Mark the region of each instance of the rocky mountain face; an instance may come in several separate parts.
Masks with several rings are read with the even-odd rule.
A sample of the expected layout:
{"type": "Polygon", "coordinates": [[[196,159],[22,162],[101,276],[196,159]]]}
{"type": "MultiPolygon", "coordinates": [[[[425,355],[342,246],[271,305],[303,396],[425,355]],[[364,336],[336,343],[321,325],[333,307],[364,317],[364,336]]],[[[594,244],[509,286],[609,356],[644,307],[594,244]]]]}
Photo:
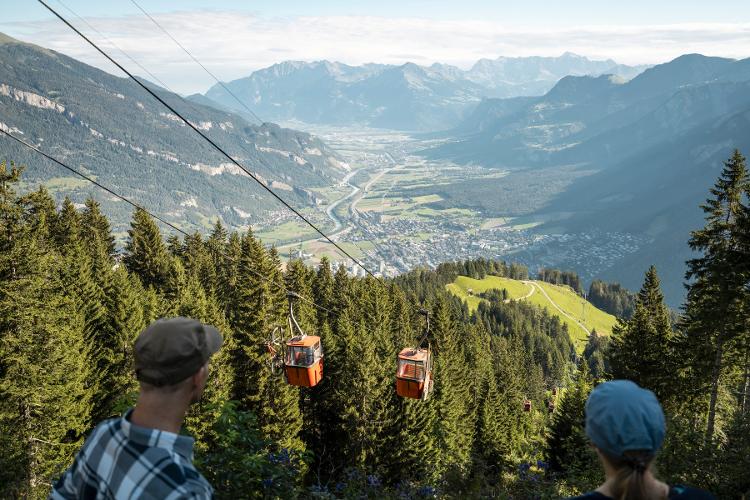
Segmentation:
{"type": "MultiPolygon", "coordinates": [[[[398,66],[374,64],[354,66],[326,61],[311,62],[288,61],[254,72],[251,76],[226,83],[228,88],[263,118],[277,121],[292,120],[333,125],[359,125],[413,131],[432,131],[452,128],[484,97],[505,97],[543,94],[565,75],[614,73],[628,79],[644,69],[619,65],[612,61],[595,61],[567,53],[560,57],[499,58],[495,60],[481,59],[469,70],[437,63],[427,67],[409,63],[398,66]]],[[[241,112],[245,110],[221,85],[215,85],[204,95],[219,105],[241,112]]]]}
{"type": "Polygon", "coordinates": [[[547,207],[545,212],[574,214],[564,220],[549,224],[567,232],[583,232],[597,229],[643,235],[650,242],[611,268],[604,277],[617,280],[630,287],[637,288],[643,270],[653,263],[660,268],[666,293],[675,305],[683,295],[684,260],[690,256],[686,244],[690,230],[702,226],[702,214],[698,207],[718,175],[722,163],[736,147],[747,153],[750,146],[750,59],[738,61],[692,54],[649,69],[627,82],[612,76],[565,77],[545,95],[537,98],[489,99],[482,102],[468,119],[448,135],[459,139],[426,152],[429,156],[494,167],[536,169],[558,165],[576,165],[595,174],[581,178],[547,207]]]}
{"type": "MultiPolygon", "coordinates": [[[[116,77],[58,53],[2,36],[0,40],[0,127],[36,145],[46,152],[80,169],[124,194],[190,229],[204,228],[219,216],[229,226],[238,227],[273,219],[282,207],[237,167],[213,149],[179,119],[129,79],[116,77]]],[[[185,99],[152,85],[156,92],[243,165],[297,206],[313,205],[317,200],[308,188],[329,184],[344,176],[348,168],[323,142],[307,133],[282,128],[273,124],[252,125],[237,115],[185,99]]],[[[102,198],[119,229],[129,220],[130,208],[115,200],[7,138],[0,138],[0,158],[28,165],[24,178],[30,185],[49,180],[57,197],[68,195],[80,203],[89,193],[96,192],[97,200],[102,198]]]]}

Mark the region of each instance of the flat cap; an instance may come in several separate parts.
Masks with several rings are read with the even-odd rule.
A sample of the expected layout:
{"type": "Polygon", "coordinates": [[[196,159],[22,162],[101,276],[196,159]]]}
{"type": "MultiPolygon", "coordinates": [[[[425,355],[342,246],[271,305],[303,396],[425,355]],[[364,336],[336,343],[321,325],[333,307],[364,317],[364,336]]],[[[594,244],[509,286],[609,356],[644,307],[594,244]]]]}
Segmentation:
{"type": "Polygon", "coordinates": [[[182,317],[157,320],[145,328],[136,339],[134,352],[136,377],[139,380],[158,387],[176,384],[195,374],[222,345],[223,337],[217,329],[193,319],[182,317]]]}

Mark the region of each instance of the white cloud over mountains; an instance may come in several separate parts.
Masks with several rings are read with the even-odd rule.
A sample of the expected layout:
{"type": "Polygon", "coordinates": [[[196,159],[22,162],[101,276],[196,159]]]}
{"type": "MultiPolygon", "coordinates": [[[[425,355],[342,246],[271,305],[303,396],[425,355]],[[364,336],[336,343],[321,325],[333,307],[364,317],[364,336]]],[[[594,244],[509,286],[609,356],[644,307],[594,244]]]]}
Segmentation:
{"type": "MultiPolygon", "coordinates": [[[[482,57],[543,55],[552,56],[568,51],[598,59],[610,58],[625,64],[652,64],[667,61],[682,54],[698,52],[703,54],[739,58],[750,57],[750,23],[646,25],[631,26],[613,25],[584,26],[573,28],[518,27],[483,21],[439,21],[415,18],[357,17],[348,16],[271,18],[240,12],[188,11],[153,15],[157,20],[220,78],[228,80],[246,76],[254,70],[285,60],[312,60],[329,59],[351,64],[373,62],[397,64],[410,61],[420,64],[443,62],[466,68],[482,57]]],[[[183,93],[204,92],[214,81],[145,17],[133,16],[85,19],[92,25],[175,90],[183,93]]],[[[111,72],[118,71],[58,20],[8,24],[0,23],[0,30],[12,36],[56,50],[111,72]]],[[[77,18],[70,21],[106,49],[109,45],[77,18]]],[[[137,74],[144,73],[111,47],[112,55],[137,74]]]]}

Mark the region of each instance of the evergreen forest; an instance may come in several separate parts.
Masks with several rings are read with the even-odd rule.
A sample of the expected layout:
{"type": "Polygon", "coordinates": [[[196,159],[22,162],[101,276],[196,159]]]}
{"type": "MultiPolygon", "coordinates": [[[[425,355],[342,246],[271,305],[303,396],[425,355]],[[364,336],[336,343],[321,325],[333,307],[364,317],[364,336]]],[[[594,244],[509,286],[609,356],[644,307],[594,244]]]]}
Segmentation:
{"type": "MultiPolygon", "coordinates": [[[[24,168],[8,163],[0,166],[0,450],[0,498],[44,498],[98,421],[121,414],[135,402],[137,387],[132,368],[132,345],[139,331],[157,318],[183,315],[214,325],[224,334],[224,346],[211,362],[211,379],[202,401],[189,414],[183,431],[196,438],[196,466],[214,486],[218,498],[559,498],[596,488],[604,476],[583,431],[584,404],[592,387],[605,379],[628,378],[657,393],[668,419],[668,436],[656,465],[661,479],[708,489],[724,499],[750,495],[750,193],[745,157],[735,150],[702,205],[706,223],[684,238],[696,256],[688,262],[687,300],[676,318],[665,305],[657,268],[644,269],[643,288],[635,295],[599,281],[588,294],[620,316],[612,336],[591,335],[584,349],[577,349],[560,319],[535,306],[489,294],[474,313],[444,288],[460,275],[528,278],[528,270],[519,264],[488,260],[443,263],[433,270],[419,268],[391,280],[352,277],[324,259],[316,269],[293,260],[284,264],[276,250],[265,246],[252,232],[229,232],[217,221],[210,234],[167,235],[142,208],[133,213],[125,249],[117,249],[107,218],[94,198],[77,208],[68,198],[59,205],[44,187],[25,193],[19,186],[24,168]],[[304,331],[322,337],[325,354],[325,379],[314,388],[294,388],[272,370],[265,344],[274,330],[287,324],[287,290],[299,294],[294,313],[304,331]],[[395,391],[396,354],[424,335],[421,308],[428,310],[431,326],[427,336],[434,354],[434,390],[427,402],[400,398],[395,391]]],[[[584,289],[575,273],[544,270],[542,279],[584,289]]]]}

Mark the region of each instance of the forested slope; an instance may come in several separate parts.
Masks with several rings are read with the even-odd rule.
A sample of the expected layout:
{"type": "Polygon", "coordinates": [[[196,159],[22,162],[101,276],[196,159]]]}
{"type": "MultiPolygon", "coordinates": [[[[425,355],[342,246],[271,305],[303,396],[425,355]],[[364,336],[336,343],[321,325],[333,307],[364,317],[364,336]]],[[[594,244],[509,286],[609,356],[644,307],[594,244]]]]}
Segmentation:
{"type": "MultiPolygon", "coordinates": [[[[705,260],[690,265],[700,286],[691,293],[684,322],[673,331],[654,269],[648,272],[631,320],[619,322],[609,343],[592,336],[583,359],[577,357],[564,323],[533,305],[491,299],[473,314],[444,288],[460,274],[500,272],[520,277],[524,268],[495,261],[447,262],[433,271],[419,269],[388,282],[354,278],[324,262],[315,270],[292,260],[282,273],[278,254],[249,233],[229,232],[218,222],[210,234],[165,239],[145,211],[134,212],[124,257],[116,260],[109,222],[93,198],[80,211],[67,199],[59,209],[44,188],[22,197],[17,194],[21,171],[0,167],[0,447],[0,497],[45,497],[53,480],[68,466],[89,430],[102,418],[119,414],[133,403],[136,389],[131,371],[133,339],[146,324],[162,316],[187,315],[219,327],[226,343],[212,365],[213,377],[204,399],[188,417],[187,430],[197,438],[197,463],[222,498],[391,497],[563,496],[594,487],[603,477],[581,430],[583,402],[596,379],[624,375],[656,391],[668,410],[670,436],[658,470],[670,481],[686,481],[734,496],[747,490],[748,420],[747,326],[741,322],[749,298],[738,293],[750,273],[740,265],[729,283],[738,300],[716,303],[711,273],[724,257],[738,259],[748,252],[749,207],[744,201],[729,205],[732,235],[738,242],[727,255],[707,250],[705,260]],[[272,374],[264,344],[274,327],[285,323],[287,289],[308,298],[298,303],[295,314],[305,330],[323,337],[326,370],[323,382],[312,389],[296,389],[272,374]],[[397,398],[394,388],[395,354],[421,335],[420,306],[430,310],[432,328],[428,337],[434,353],[435,392],[427,402],[397,398]],[[708,319],[719,307],[725,327],[718,331],[708,319]],[[708,356],[724,349],[725,357],[708,356]]],[[[746,201],[747,177],[734,159],[716,190],[746,201]]],[[[696,246],[725,235],[709,219],[705,233],[695,236],[696,246]]],[[[714,204],[721,220],[723,203],[714,204]]]]}
{"type": "MultiPolygon", "coordinates": [[[[228,226],[237,228],[273,219],[280,207],[272,197],[233,164],[204,141],[198,140],[189,127],[131,80],[117,77],[58,53],[3,36],[0,41],[0,128],[37,146],[47,153],[93,176],[124,194],[158,210],[169,220],[191,229],[210,230],[210,221],[220,217],[228,226]]],[[[317,200],[309,188],[333,183],[345,175],[347,167],[323,142],[309,134],[280,127],[272,123],[252,124],[237,115],[185,99],[153,84],[146,83],[152,90],[243,165],[297,206],[313,206],[317,200]]],[[[26,182],[47,183],[59,202],[66,195],[80,205],[91,192],[91,187],[50,162],[39,162],[34,153],[3,136],[0,141],[5,159],[29,163],[26,182]]],[[[116,200],[105,197],[101,199],[117,230],[125,230],[130,210],[116,200]]]]}

